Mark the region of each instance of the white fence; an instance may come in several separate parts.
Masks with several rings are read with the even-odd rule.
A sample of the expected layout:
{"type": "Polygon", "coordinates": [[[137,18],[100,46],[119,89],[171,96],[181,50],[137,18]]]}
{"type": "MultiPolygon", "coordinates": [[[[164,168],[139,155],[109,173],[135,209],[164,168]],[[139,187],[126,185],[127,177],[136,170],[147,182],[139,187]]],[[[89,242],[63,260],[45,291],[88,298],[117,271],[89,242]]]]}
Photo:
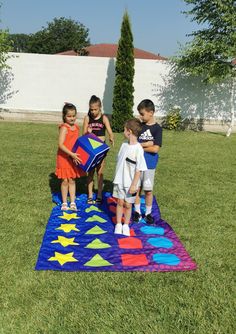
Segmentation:
{"type": "MultiPolygon", "coordinates": [[[[100,97],[103,103],[104,113],[111,114],[112,108],[113,89],[115,76],[115,58],[86,57],[11,53],[8,62],[10,69],[1,73],[0,90],[0,108],[13,111],[50,112],[61,111],[64,102],[70,102],[76,105],[81,116],[88,111],[88,103],[90,96],[94,94],[100,97]]],[[[135,59],[134,96],[134,110],[136,114],[137,104],[144,98],[152,99],[156,106],[156,116],[162,116],[169,110],[171,105],[180,105],[184,116],[204,119],[227,120],[230,113],[230,94],[229,84],[211,87],[203,85],[199,79],[191,79],[176,73],[172,73],[170,63],[163,61],[135,59]]]]}

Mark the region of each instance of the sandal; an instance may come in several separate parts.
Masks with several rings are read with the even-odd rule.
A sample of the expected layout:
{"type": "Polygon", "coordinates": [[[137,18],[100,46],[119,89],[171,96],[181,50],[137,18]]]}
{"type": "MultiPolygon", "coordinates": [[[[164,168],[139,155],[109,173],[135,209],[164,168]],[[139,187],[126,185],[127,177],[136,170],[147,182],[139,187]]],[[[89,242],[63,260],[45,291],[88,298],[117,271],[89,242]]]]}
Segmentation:
{"type": "Polygon", "coordinates": [[[77,207],[75,202],[71,202],[70,205],[70,210],[75,211],[77,211],[77,207]]]}
{"type": "Polygon", "coordinates": [[[69,210],[68,206],[66,202],[64,202],[63,204],[62,202],[61,209],[62,211],[66,211],[69,210]]]}
{"type": "Polygon", "coordinates": [[[87,204],[94,204],[96,202],[92,199],[94,198],[92,198],[91,197],[87,199],[87,204]]]}
{"type": "Polygon", "coordinates": [[[101,205],[102,203],[102,198],[99,198],[99,196],[96,200],[96,204],[101,205]]]}

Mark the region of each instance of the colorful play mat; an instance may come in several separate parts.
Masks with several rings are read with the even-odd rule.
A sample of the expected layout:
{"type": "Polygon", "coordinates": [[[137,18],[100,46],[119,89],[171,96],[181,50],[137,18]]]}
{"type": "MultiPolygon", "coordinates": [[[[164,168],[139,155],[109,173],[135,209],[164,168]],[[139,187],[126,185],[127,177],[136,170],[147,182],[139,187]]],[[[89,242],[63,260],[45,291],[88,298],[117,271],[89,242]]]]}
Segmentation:
{"type": "MultiPolygon", "coordinates": [[[[59,194],[53,194],[53,201],[58,204],[53,208],[47,225],[35,270],[42,270],[79,271],[145,271],[149,272],[158,271],[183,271],[196,269],[196,264],[191,258],[175,233],[169,224],[161,219],[159,208],[155,197],[153,203],[153,214],[155,221],[155,225],[147,225],[144,220],[138,223],[133,223],[130,225],[131,231],[131,236],[129,237],[114,234],[114,227],[116,206],[116,202],[110,193],[104,193],[102,206],[92,205],[87,205],[87,196],[83,194],[76,196],[76,203],[78,208],[77,212],[68,211],[63,213],[60,209],[61,198],[59,194]]],[[[144,210],[144,200],[142,197],[141,202],[141,209],[144,210]]]]}

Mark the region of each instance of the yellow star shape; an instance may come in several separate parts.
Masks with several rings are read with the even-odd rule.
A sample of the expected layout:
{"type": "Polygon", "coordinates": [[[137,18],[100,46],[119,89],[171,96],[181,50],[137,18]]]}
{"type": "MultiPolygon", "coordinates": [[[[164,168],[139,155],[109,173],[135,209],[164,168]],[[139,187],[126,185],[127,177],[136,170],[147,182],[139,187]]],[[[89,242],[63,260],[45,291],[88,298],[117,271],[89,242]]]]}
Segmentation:
{"type": "Polygon", "coordinates": [[[56,228],[56,230],[62,230],[66,233],[68,233],[72,231],[76,231],[79,232],[80,230],[76,228],[76,224],[61,224],[60,227],[56,228]]]}
{"type": "Polygon", "coordinates": [[[71,214],[64,212],[63,211],[63,216],[58,216],[59,218],[64,219],[68,221],[70,221],[72,219],[78,219],[82,217],[78,217],[76,213],[71,213],[71,214]]]}
{"type": "Polygon", "coordinates": [[[78,260],[77,259],[73,257],[74,253],[74,252],[69,253],[65,254],[60,253],[56,252],[55,251],[55,256],[53,257],[51,257],[47,260],[50,261],[58,261],[62,267],[65,263],[70,262],[78,262],[78,260]]]}
{"type": "Polygon", "coordinates": [[[63,247],[67,247],[69,245],[79,245],[79,243],[74,242],[74,239],[76,238],[67,238],[63,236],[58,236],[58,239],[56,240],[54,240],[50,243],[60,243],[63,247]]]}

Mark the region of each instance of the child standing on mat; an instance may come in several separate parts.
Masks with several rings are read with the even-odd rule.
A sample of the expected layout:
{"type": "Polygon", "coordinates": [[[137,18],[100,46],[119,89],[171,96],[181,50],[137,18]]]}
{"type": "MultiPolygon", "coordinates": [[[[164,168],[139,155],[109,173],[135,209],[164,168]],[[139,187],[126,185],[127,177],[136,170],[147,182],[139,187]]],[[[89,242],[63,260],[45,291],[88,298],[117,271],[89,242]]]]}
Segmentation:
{"type": "MultiPolygon", "coordinates": [[[[83,124],[83,134],[90,133],[94,134],[103,141],[105,141],[106,130],[107,130],[111,144],[114,145],[114,138],[112,130],[107,116],[103,115],[101,110],[102,106],[100,98],[94,95],[90,97],[89,106],[89,110],[88,115],[85,116],[83,124]]],[[[94,174],[96,169],[97,175],[98,189],[96,201],[97,205],[102,203],[103,175],[104,171],[105,161],[103,160],[96,168],[88,172],[88,181],[87,179],[88,187],[88,197],[87,204],[94,204],[93,196],[94,174]]]]}
{"type": "Polygon", "coordinates": [[[117,198],[116,219],[115,234],[122,234],[130,237],[130,232],[129,225],[131,216],[132,204],[135,200],[135,198],[138,188],[140,185],[140,179],[141,173],[147,169],[146,164],[144,157],[144,152],[142,146],[138,143],[137,138],[141,130],[141,122],[137,119],[130,119],[125,123],[124,130],[124,136],[128,139],[128,143],[123,143],[119,151],[118,156],[114,181],[113,197],[117,198]],[[123,210],[125,207],[124,218],[124,225],[122,225],[123,210]]]}
{"type": "MultiPolygon", "coordinates": [[[[144,155],[147,166],[148,169],[142,174],[141,183],[142,188],[145,194],[145,198],[146,210],[144,220],[149,224],[153,224],[154,220],[152,215],[153,191],[155,171],[158,161],[158,153],[162,144],[162,129],[160,125],[155,121],[154,116],[155,108],[154,103],[150,100],[146,99],[141,101],[137,108],[142,122],[142,129],[140,134],[138,140],[141,144],[144,150],[144,155]]],[[[141,190],[139,190],[136,197],[135,204],[135,211],[133,215],[133,221],[137,222],[141,219],[140,200],[139,194],[141,190]]]]}
{"type": "Polygon", "coordinates": [[[76,211],[77,209],[75,201],[76,192],[76,188],[75,179],[85,175],[82,169],[80,169],[75,165],[81,162],[79,155],[71,151],[73,146],[79,135],[79,126],[75,123],[76,119],[77,111],[74,105],[69,103],[65,103],[62,112],[63,123],[59,127],[59,133],[58,148],[56,166],[56,174],[58,178],[62,180],[61,184],[61,188],[62,200],[61,210],[65,211],[70,209],[76,211]],[[68,207],[67,201],[68,191],[70,196],[70,207],[68,207]]]}

